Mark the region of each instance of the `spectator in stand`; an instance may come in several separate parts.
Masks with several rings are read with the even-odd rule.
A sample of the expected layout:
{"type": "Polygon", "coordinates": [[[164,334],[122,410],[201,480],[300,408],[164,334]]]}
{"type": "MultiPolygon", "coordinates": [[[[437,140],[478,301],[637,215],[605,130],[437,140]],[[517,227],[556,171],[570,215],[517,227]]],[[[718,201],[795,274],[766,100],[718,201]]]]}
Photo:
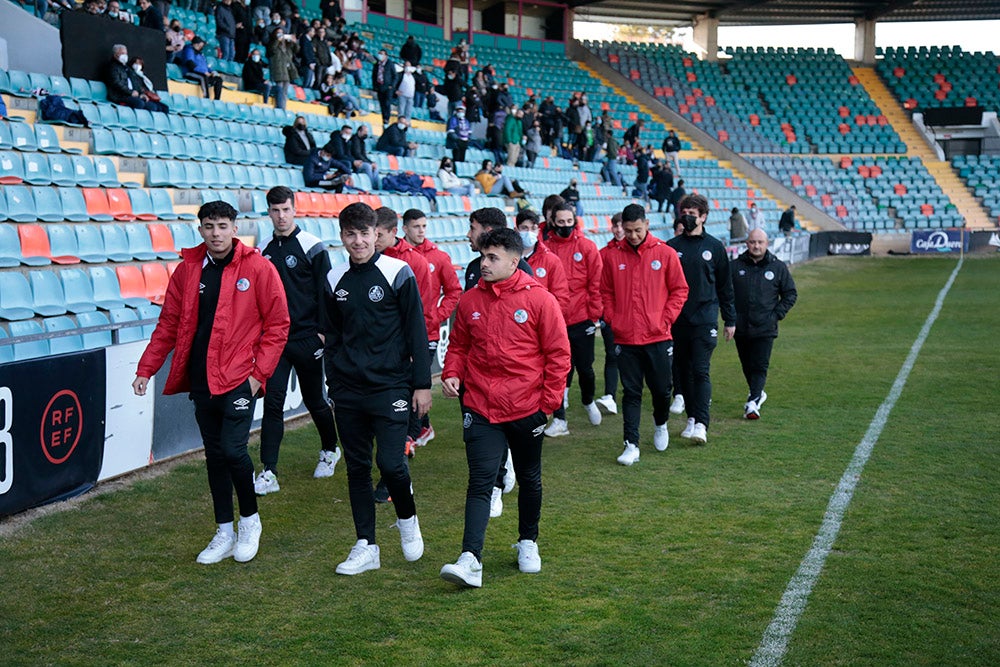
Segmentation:
{"type": "Polygon", "coordinates": [[[584,214],[580,198],[580,194],[577,188],[577,181],[574,177],[570,181],[568,186],[558,194],[563,200],[563,201],[570,204],[574,207],[576,215],[581,216],[584,214]]]}
{"type": "Polygon", "coordinates": [[[355,171],[368,175],[372,182],[376,183],[378,179],[378,171],[377,167],[367,154],[366,142],[369,136],[369,130],[367,124],[361,124],[351,139],[350,146],[351,158],[355,166],[355,171]]]}
{"type": "Polygon", "coordinates": [[[342,20],[343,14],[340,2],[340,0],[321,0],[320,7],[323,18],[335,23],[339,20],[342,20]]]}
{"type": "Polygon", "coordinates": [[[532,124],[525,132],[525,143],[524,147],[526,158],[526,165],[529,169],[534,167],[537,156],[542,150],[542,142],[540,124],[539,120],[535,118],[532,124]]]}
{"type": "Polygon", "coordinates": [[[574,149],[582,131],[582,123],[580,118],[579,103],[579,99],[574,96],[568,102],[565,113],[567,119],[568,135],[568,142],[574,149]]]}
{"type": "Polygon", "coordinates": [[[159,96],[154,89],[154,85],[148,77],[143,72],[144,60],[140,57],[134,57],[129,64],[133,74],[133,82],[139,92],[139,96],[146,101],[146,108],[151,111],[166,113],[170,112],[168,106],[161,101],[159,96]]]}
{"type": "Polygon", "coordinates": [[[267,48],[271,79],[275,92],[275,107],[284,110],[286,106],[287,94],[287,88],[291,81],[299,75],[294,64],[294,58],[299,49],[299,45],[294,35],[289,34],[285,35],[284,28],[278,27],[272,34],[271,40],[267,48]]]}
{"type": "Polygon", "coordinates": [[[432,90],[431,84],[427,76],[422,67],[415,65],[413,75],[415,84],[414,105],[415,108],[423,108],[426,104],[429,111],[434,105],[428,105],[428,96],[432,90]]]}
{"type": "Polygon", "coordinates": [[[403,65],[403,69],[398,81],[396,92],[398,112],[398,116],[401,118],[411,119],[414,106],[414,100],[416,93],[416,80],[414,76],[415,68],[411,63],[404,61],[403,65]]]}
{"type": "Polygon", "coordinates": [[[681,147],[681,143],[674,130],[670,130],[668,134],[664,139],[662,146],[662,150],[666,158],[672,162],[674,174],[680,175],[679,154],[681,147]]]}
{"type": "Polygon", "coordinates": [[[460,78],[456,69],[449,70],[446,64],[445,73],[445,80],[438,88],[438,92],[444,95],[448,101],[448,117],[451,118],[454,113],[456,108],[462,103],[465,87],[460,78]]]}
{"type": "Polygon", "coordinates": [[[372,70],[372,83],[371,87],[376,93],[379,103],[384,127],[389,127],[389,121],[391,114],[392,98],[398,86],[398,76],[394,65],[388,58],[386,50],[382,49],[378,53],[376,62],[372,70]]]}
{"type": "Polygon", "coordinates": [[[133,70],[128,66],[129,60],[127,47],[121,44],[115,44],[112,49],[113,57],[110,64],[106,83],[108,100],[112,103],[151,111],[159,110],[140,89],[138,78],[134,76],[133,70]]]}
{"type": "Polygon", "coordinates": [[[247,61],[252,40],[253,34],[252,27],[253,25],[249,10],[246,5],[244,0],[233,0],[231,8],[236,24],[236,29],[234,45],[234,58],[235,62],[242,64],[247,61]]]}
{"type": "Polygon", "coordinates": [[[523,113],[520,109],[514,109],[512,108],[505,118],[503,128],[503,141],[505,145],[507,153],[507,166],[516,166],[520,152],[521,142],[524,136],[524,130],[521,120],[523,113]]]}
{"type": "Polygon", "coordinates": [[[331,144],[335,144],[334,160],[341,159],[346,167],[345,171],[349,173],[365,173],[374,184],[377,177],[377,171],[374,165],[359,158],[355,158],[352,151],[353,130],[350,125],[345,124],[340,130],[331,133],[331,144]]]}
{"type": "Polygon", "coordinates": [[[214,91],[214,99],[220,100],[223,82],[221,77],[214,73],[208,65],[206,58],[202,53],[205,43],[203,38],[195,36],[190,43],[184,47],[179,58],[179,63],[185,78],[199,83],[206,98],[210,98],[210,91],[214,91]]]}
{"type": "Polygon", "coordinates": [[[163,32],[165,28],[163,15],[156,7],[152,5],[151,0],[139,0],[138,4],[141,10],[138,12],[139,20],[139,27],[144,27],[163,32]]]}
{"type": "Polygon", "coordinates": [[[650,157],[649,152],[640,145],[636,150],[636,159],[637,173],[634,185],[633,195],[641,198],[647,202],[649,201],[648,188],[648,183],[650,175],[650,157]]]}
{"type": "Polygon", "coordinates": [[[331,67],[333,62],[333,58],[331,49],[326,37],[326,30],[321,26],[315,29],[315,35],[312,39],[312,43],[316,65],[316,77],[315,86],[318,90],[320,82],[321,82],[331,67]]]}
{"type": "Polygon", "coordinates": [[[792,205],[782,213],[778,225],[779,229],[786,237],[791,235],[796,226],[796,221],[795,217],[796,211],[796,207],[792,205]]]}
{"type": "Polygon", "coordinates": [[[667,208],[668,213],[673,207],[675,218],[679,216],[677,206],[682,199],[687,195],[686,191],[684,187],[685,182],[682,178],[677,181],[677,186],[671,193],[669,199],[669,205],[667,208]]]}
{"type": "Polygon", "coordinates": [[[602,176],[606,182],[609,182],[622,189],[624,194],[625,189],[620,172],[618,170],[618,158],[619,146],[613,135],[613,131],[609,128],[606,133],[606,137],[604,146],[605,154],[604,166],[602,170],[602,176]]]}
{"type": "Polygon", "coordinates": [[[356,51],[347,47],[341,59],[343,70],[346,74],[352,77],[355,86],[360,87],[362,86],[361,72],[363,68],[362,58],[369,57],[364,51],[356,51]]]}
{"type": "Polygon", "coordinates": [[[454,162],[448,157],[442,158],[437,176],[444,190],[452,194],[463,196],[471,196],[475,194],[475,186],[469,181],[459,178],[454,171],[454,162]]]}
{"type": "Polygon", "coordinates": [[[403,45],[400,47],[399,56],[400,61],[407,62],[414,66],[419,66],[422,56],[422,50],[420,46],[416,41],[413,35],[409,35],[403,45]]]}
{"type": "Polygon", "coordinates": [[[575,156],[578,160],[587,161],[593,161],[594,153],[596,149],[594,138],[594,132],[591,126],[591,121],[588,120],[584,125],[582,131],[577,135],[574,147],[575,156]]]}
{"type": "Polygon", "coordinates": [[[169,18],[170,13],[172,5],[172,0],[155,0],[154,5],[158,10],[166,23],[169,18]]]}
{"type": "Polygon", "coordinates": [[[174,63],[177,59],[186,42],[183,29],[179,21],[174,18],[165,34],[166,38],[166,59],[167,63],[174,63]]]}
{"type": "MultiPolygon", "coordinates": [[[[266,23],[270,18],[272,11],[272,0],[251,0],[250,7],[253,21],[256,23],[262,21],[266,23]]],[[[262,40],[257,40],[262,43],[267,43],[262,40]]]]}
{"type": "MultiPolygon", "coordinates": [[[[577,110],[577,114],[580,126],[580,134],[584,133],[588,126],[589,122],[592,126],[593,119],[593,115],[588,103],[588,98],[586,94],[582,94],[579,99],[577,110]]],[[[591,145],[594,143],[591,135],[591,145]]],[[[581,159],[587,159],[582,157],[581,157],[581,159]]]]}
{"type": "Polygon", "coordinates": [[[730,242],[746,241],[749,232],[745,218],[738,208],[734,207],[731,212],[730,219],[730,242]]]}
{"type": "Polygon", "coordinates": [[[285,138],[284,147],[284,154],[286,163],[296,165],[304,165],[312,151],[316,148],[315,141],[308,129],[306,118],[300,115],[296,117],[292,126],[286,126],[281,129],[285,138]]]}
{"type": "Polygon", "coordinates": [[[674,185],[674,176],[668,164],[661,162],[657,162],[652,171],[652,192],[649,197],[658,203],[657,211],[662,212],[666,203],[669,210],[669,205],[668,201],[674,185]]]}
{"type": "Polygon", "coordinates": [[[503,171],[503,166],[499,164],[495,165],[491,160],[484,160],[481,169],[474,177],[486,195],[506,195],[510,197],[524,197],[525,193],[516,182],[511,180],[503,171]]]}
{"type": "Polygon", "coordinates": [[[340,192],[347,179],[346,173],[337,169],[332,160],[332,149],[328,144],[311,152],[303,167],[303,179],[306,187],[319,187],[340,192]]]}
{"type": "Polygon", "coordinates": [[[265,45],[269,45],[272,41],[275,30],[281,29],[283,33],[288,31],[288,27],[280,12],[275,11],[271,13],[270,22],[260,29],[257,35],[258,42],[265,45]]]}
{"type": "Polygon", "coordinates": [[[629,127],[624,136],[624,140],[625,144],[630,146],[634,149],[640,145],[641,141],[641,132],[644,127],[644,119],[639,119],[636,123],[629,127]]]}
{"type": "Polygon", "coordinates": [[[748,233],[756,229],[764,229],[765,225],[765,220],[764,213],[758,208],[756,203],[752,201],[748,213],[748,222],[747,220],[748,233]]]}
{"type": "Polygon", "coordinates": [[[471,124],[466,117],[466,110],[464,105],[460,101],[455,108],[453,113],[448,122],[447,127],[447,132],[446,145],[450,145],[452,152],[452,157],[455,162],[464,162],[469,141],[471,134],[471,124]]]}
{"type": "Polygon", "coordinates": [[[260,93],[263,97],[264,104],[267,103],[273,85],[265,78],[264,67],[259,50],[255,48],[251,51],[249,60],[244,65],[242,71],[242,85],[244,91],[260,93]]]}
{"type": "MultiPolygon", "coordinates": [[[[78,10],[93,15],[100,15],[102,12],[99,0],[85,0],[78,10]]],[[[46,3],[41,0],[35,0],[35,15],[39,18],[44,18],[47,6],[46,3]]]]}
{"type": "Polygon", "coordinates": [[[397,118],[397,122],[384,128],[383,132],[376,144],[376,150],[400,157],[410,156],[417,150],[417,144],[408,140],[407,134],[408,128],[408,119],[401,116],[397,118]]]}
{"type": "Polygon", "coordinates": [[[125,22],[131,24],[132,22],[132,15],[128,12],[122,11],[119,0],[110,0],[107,5],[104,15],[111,19],[125,22]]]}
{"type": "Polygon", "coordinates": [[[353,134],[352,128],[348,125],[344,125],[340,129],[331,132],[329,140],[325,148],[330,154],[331,158],[331,164],[340,171],[347,174],[352,173],[352,163],[350,156],[349,144],[353,134]]]}
{"type": "Polygon", "coordinates": [[[355,99],[345,92],[347,87],[343,85],[345,80],[343,73],[336,75],[327,73],[320,85],[321,101],[327,105],[330,115],[336,116],[343,112],[346,117],[353,117],[357,108],[355,99]]]}
{"type": "Polygon", "coordinates": [[[316,59],[313,40],[315,36],[315,29],[307,25],[305,30],[302,35],[298,35],[300,47],[298,69],[303,79],[303,87],[307,88],[311,88],[316,80],[316,59]]]}

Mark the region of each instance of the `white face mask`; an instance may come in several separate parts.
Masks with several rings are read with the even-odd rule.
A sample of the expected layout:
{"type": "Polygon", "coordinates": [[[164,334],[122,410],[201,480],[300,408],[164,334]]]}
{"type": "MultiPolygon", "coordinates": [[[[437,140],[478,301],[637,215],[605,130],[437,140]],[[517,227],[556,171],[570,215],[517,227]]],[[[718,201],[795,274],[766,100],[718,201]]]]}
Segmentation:
{"type": "Polygon", "coordinates": [[[259,55],[253,55],[252,57],[252,61],[256,63],[259,62],[260,62],[261,58],[259,55]]]}
{"type": "Polygon", "coordinates": [[[348,133],[342,133],[341,135],[343,140],[346,141],[350,141],[352,134],[348,133]]]}
{"type": "Polygon", "coordinates": [[[124,53],[117,56],[117,60],[123,65],[126,65],[128,61],[128,57],[127,53],[124,53]]]}
{"type": "Polygon", "coordinates": [[[463,111],[457,111],[456,114],[458,118],[465,118],[465,112],[463,111]]]}
{"type": "Polygon", "coordinates": [[[522,240],[524,247],[527,249],[533,248],[536,244],[537,240],[537,235],[533,232],[524,230],[520,230],[519,234],[522,240]]]}
{"type": "Polygon", "coordinates": [[[407,125],[406,124],[398,123],[397,125],[398,129],[402,131],[406,131],[407,127],[407,125]]]}
{"type": "Polygon", "coordinates": [[[142,66],[138,64],[134,64],[133,66],[133,70],[137,73],[141,73],[142,71],[142,66]]]}
{"type": "Polygon", "coordinates": [[[387,57],[386,54],[382,53],[379,53],[377,57],[380,62],[381,62],[385,61],[387,57]]]}
{"type": "Polygon", "coordinates": [[[116,11],[109,11],[108,13],[109,17],[113,18],[117,18],[118,14],[118,12],[116,11]]]}

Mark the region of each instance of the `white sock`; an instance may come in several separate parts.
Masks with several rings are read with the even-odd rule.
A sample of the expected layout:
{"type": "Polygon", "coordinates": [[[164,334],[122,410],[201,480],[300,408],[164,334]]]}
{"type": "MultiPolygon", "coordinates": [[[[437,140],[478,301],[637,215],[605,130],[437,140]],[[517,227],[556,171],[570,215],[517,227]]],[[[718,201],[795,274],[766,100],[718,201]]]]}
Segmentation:
{"type": "Polygon", "coordinates": [[[218,524],[219,530],[225,534],[231,537],[235,536],[234,524],[232,521],[227,523],[222,523],[218,524]]]}

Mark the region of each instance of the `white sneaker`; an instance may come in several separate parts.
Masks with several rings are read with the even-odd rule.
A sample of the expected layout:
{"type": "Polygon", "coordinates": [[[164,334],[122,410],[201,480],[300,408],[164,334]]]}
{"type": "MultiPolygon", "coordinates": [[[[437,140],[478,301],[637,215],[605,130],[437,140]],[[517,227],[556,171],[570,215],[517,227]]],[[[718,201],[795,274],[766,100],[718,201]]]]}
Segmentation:
{"type": "Polygon", "coordinates": [[[336,463],[340,460],[342,455],[340,447],[338,447],[332,452],[325,450],[321,450],[319,457],[319,461],[314,471],[314,478],[325,478],[334,476],[336,463]]]}
{"type": "Polygon", "coordinates": [[[336,574],[349,575],[356,575],[366,571],[380,568],[380,553],[378,545],[369,545],[366,539],[359,539],[352,548],[348,557],[345,561],[339,564],[336,569],[336,574]]]}
{"type": "Polygon", "coordinates": [[[602,408],[610,414],[618,414],[618,409],[613,396],[609,394],[597,398],[595,402],[602,408]]]}
{"type": "Polygon", "coordinates": [[[503,494],[510,493],[513,489],[516,482],[516,474],[514,470],[511,453],[508,448],[507,454],[507,458],[505,466],[505,470],[506,470],[503,481],[504,485],[503,490],[503,494]]]}
{"type": "Polygon", "coordinates": [[[421,447],[426,446],[429,442],[435,438],[435,432],[432,425],[428,425],[427,427],[422,428],[420,434],[416,440],[416,444],[421,447]]]}
{"type": "Polygon", "coordinates": [[[440,572],[441,578],[451,583],[461,586],[478,588],[482,586],[482,565],[471,552],[463,552],[455,564],[447,564],[443,566],[440,572]]]}
{"type": "Polygon", "coordinates": [[[590,423],[595,426],[601,425],[602,420],[602,416],[595,402],[584,405],[584,408],[587,413],[590,423]]]}
{"type": "Polygon", "coordinates": [[[522,573],[538,573],[541,568],[541,561],[538,550],[537,543],[531,540],[522,540],[511,546],[518,550],[518,564],[519,568],[522,573]]]}
{"type": "Polygon", "coordinates": [[[671,404],[669,409],[670,413],[675,414],[682,414],[685,409],[685,403],[683,395],[678,394],[674,398],[671,404]]]}
{"type": "Polygon", "coordinates": [[[622,454],[617,458],[617,462],[622,465],[629,466],[639,460],[640,454],[638,446],[626,441],[624,447],[622,454]]]}
{"type": "Polygon", "coordinates": [[[756,402],[749,400],[745,403],[744,410],[744,418],[750,420],[754,420],[759,419],[760,416],[759,412],[759,408],[756,402]]]}
{"type": "Polygon", "coordinates": [[[503,501],[502,497],[503,493],[502,489],[494,486],[492,492],[489,514],[490,518],[496,518],[501,516],[503,511],[503,501]]]}
{"type": "Polygon", "coordinates": [[[563,406],[564,409],[568,408],[569,406],[568,391],[569,393],[568,387],[564,389],[563,406]]]}
{"type": "Polygon", "coordinates": [[[201,564],[212,564],[217,563],[233,555],[234,548],[236,544],[236,535],[226,533],[219,529],[206,548],[200,552],[197,558],[197,562],[201,564]]]}
{"type": "Polygon", "coordinates": [[[419,526],[418,517],[415,515],[408,519],[398,519],[394,525],[398,528],[400,532],[402,549],[405,560],[412,562],[420,559],[424,551],[424,544],[419,526]]]}
{"type": "Polygon", "coordinates": [[[690,439],[693,433],[695,425],[695,419],[690,417],[687,421],[687,424],[681,435],[682,438],[690,439]]]}
{"type": "Polygon", "coordinates": [[[701,444],[706,444],[707,440],[707,428],[704,424],[696,423],[692,431],[690,438],[693,442],[701,444]]]}
{"type": "Polygon", "coordinates": [[[669,434],[667,428],[667,423],[665,422],[664,424],[655,426],[654,437],[654,446],[657,451],[664,451],[668,448],[669,442],[669,434]]]}
{"type": "Polygon", "coordinates": [[[264,470],[260,475],[255,477],[254,482],[255,495],[262,496],[279,491],[280,489],[276,476],[272,470],[264,470]]]}
{"type": "Polygon", "coordinates": [[[545,435],[549,437],[557,437],[569,435],[568,425],[566,420],[557,418],[553,418],[552,422],[544,431],[545,435]]]}
{"type": "Polygon", "coordinates": [[[767,395],[765,391],[762,390],[760,399],[757,401],[757,405],[758,409],[759,411],[759,409],[767,399],[767,395]]]}
{"type": "Polygon", "coordinates": [[[237,562],[247,562],[253,559],[257,554],[259,547],[259,542],[262,530],[262,526],[259,517],[255,515],[254,517],[241,517],[239,522],[238,531],[238,535],[233,556],[237,562]]]}

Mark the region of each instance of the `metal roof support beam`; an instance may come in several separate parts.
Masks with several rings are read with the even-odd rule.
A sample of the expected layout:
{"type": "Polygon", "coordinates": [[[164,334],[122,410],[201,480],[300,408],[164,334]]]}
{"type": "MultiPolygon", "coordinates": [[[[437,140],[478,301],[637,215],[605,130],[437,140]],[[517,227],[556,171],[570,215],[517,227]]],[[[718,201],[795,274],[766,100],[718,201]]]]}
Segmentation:
{"type": "Polygon", "coordinates": [[[717,61],[719,48],[718,41],[718,34],[719,20],[712,12],[695,16],[693,23],[693,38],[695,43],[705,54],[706,59],[713,62],[717,61]]]}
{"type": "Polygon", "coordinates": [[[857,19],[855,22],[855,52],[854,59],[860,63],[871,66],[875,64],[876,23],[878,22],[874,19],[857,19]]]}

